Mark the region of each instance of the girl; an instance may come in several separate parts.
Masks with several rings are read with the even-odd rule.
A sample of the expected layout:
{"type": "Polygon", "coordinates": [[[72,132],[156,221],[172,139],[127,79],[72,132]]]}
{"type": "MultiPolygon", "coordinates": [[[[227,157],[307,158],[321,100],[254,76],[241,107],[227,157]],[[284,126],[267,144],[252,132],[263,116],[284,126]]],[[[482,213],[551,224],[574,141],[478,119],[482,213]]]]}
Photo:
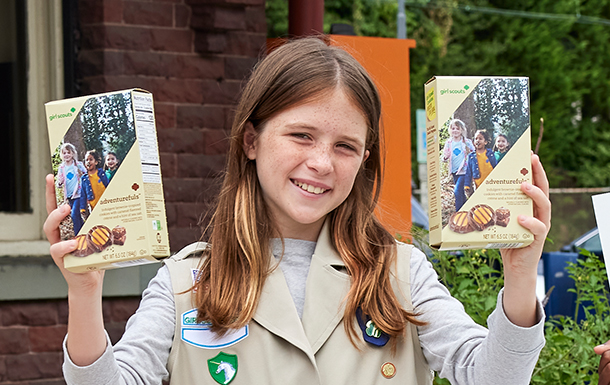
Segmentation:
{"type": "Polygon", "coordinates": [[[101,161],[99,153],[95,150],[89,150],[85,156],[85,166],[87,170],[87,174],[83,175],[81,179],[84,192],[83,193],[80,202],[81,212],[87,213],[94,208],[105,190],[109,182],[103,169],[97,167],[101,161]]]}
{"type": "MultiPolygon", "coordinates": [[[[397,242],[374,216],[381,183],[382,159],[379,127],[381,108],[378,92],[370,77],[352,56],[315,38],[303,38],[280,46],[257,65],[241,96],[233,124],[225,177],[211,225],[210,243],[194,243],[167,260],[145,292],[139,309],[130,321],[121,341],[112,347],[103,326],[101,294],[103,272],[74,274],[63,269],[63,256],[75,248],[75,242],[59,242],[57,225],[67,211],[61,208],[52,210],[44,226],[53,256],[69,285],[69,318],[64,367],[67,384],[159,384],[168,377],[171,384],[364,384],[383,383],[392,376],[401,384],[430,384],[432,368],[455,384],[527,384],[544,341],[542,308],[535,296],[536,270],[550,222],[547,178],[536,156],[532,156],[535,185],[524,183],[521,189],[535,201],[537,217],[520,216],[518,222],[535,233],[535,241],[527,248],[503,250],[506,288],[500,293],[497,309],[489,319],[490,331],[475,324],[440,282],[425,255],[411,246],[397,242]]],[[[53,190],[47,187],[49,208],[52,204],[53,190]]]]}
{"type": "Polygon", "coordinates": [[[67,200],[71,210],[70,214],[73,224],[74,235],[77,235],[82,227],[83,221],[79,210],[80,206],[79,202],[81,194],[81,176],[87,172],[85,167],[82,162],[78,161],[77,156],[77,152],[75,146],[70,143],[64,143],[60,149],[62,162],[59,167],[57,173],[57,188],[63,188],[63,197],[67,200]]]}
{"type": "Polygon", "coordinates": [[[500,161],[506,154],[510,148],[510,144],[506,135],[502,134],[498,134],[496,138],[493,150],[494,150],[494,154],[496,159],[496,162],[499,163],[500,161]]]}
{"type": "Polygon", "coordinates": [[[496,158],[493,151],[487,147],[490,141],[487,132],[484,130],[476,130],[474,137],[474,144],[476,151],[468,155],[468,164],[465,182],[465,188],[469,190],[472,185],[473,180],[477,189],[495,167],[497,165],[496,158]]]}
{"type": "Polygon", "coordinates": [[[105,160],[104,169],[109,183],[118,169],[120,162],[115,152],[108,152],[105,158],[105,160]]]}
{"type": "Polygon", "coordinates": [[[465,175],[467,171],[467,157],[474,149],[472,142],[466,138],[467,132],[464,122],[458,119],[453,119],[449,124],[449,129],[450,137],[446,142],[443,149],[443,160],[449,162],[448,167],[454,181],[455,211],[458,212],[465,202],[466,198],[464,187],[465,187],[465,175]]]}

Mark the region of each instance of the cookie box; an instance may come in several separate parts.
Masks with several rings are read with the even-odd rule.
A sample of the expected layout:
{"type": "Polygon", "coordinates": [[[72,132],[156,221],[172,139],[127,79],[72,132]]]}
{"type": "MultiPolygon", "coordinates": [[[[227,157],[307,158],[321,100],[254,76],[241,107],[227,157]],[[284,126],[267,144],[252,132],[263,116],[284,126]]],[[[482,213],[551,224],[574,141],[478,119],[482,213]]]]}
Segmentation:
{"type": "Polygon", "coordinates": [[[63,261],[69,271],[80,272],[123,267],[156,262],[170,254],[154,115],[153,97],[151,93],[140,89],[127,90],[48,102],[45,106],[53,172],[55,176],[55,189],[58,205],[70,205],[70,213],[60,224],[61,239],[78,239],[77,249],[63,261]]]}
{"type": "Polygon", "coordinates": [[[449,77],[439,76],[431,79],[425,86],[426,129],[429,215],[430,228],[429,237],[431,246],[443,250],[490,248],[516,248],[528,246],[533,240],[532,233],[517,223],[517,215],[533,215],[533,202],[519,189],[523,181],[531,182],[531,137],[529,91],[529,79],[522,77],[449,77]]]}

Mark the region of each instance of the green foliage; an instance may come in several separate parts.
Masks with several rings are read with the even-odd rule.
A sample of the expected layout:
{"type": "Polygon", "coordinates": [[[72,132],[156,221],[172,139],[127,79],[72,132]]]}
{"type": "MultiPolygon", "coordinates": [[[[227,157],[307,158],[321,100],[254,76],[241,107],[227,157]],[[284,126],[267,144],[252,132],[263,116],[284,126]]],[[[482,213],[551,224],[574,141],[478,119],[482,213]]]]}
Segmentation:
{"type": "MultiPolygon", "coordinates": [[[[610,315],[610,306],[608,301],[607,278],[603,262],[597,257],[583,250],[584,258],[568,267],[569,276],[574,280],[578,307],[584,309],[585,319],[577,319],[578,309],[574,317],[559,317],[550,319],[545,326],[546,343],[533,374],[531,384],[574,384],[597,383],[597,367],[600,359],[593,351],[593,347],[608,340],[610,336],[610,324],[606,321],[610,315]]],[[[446,285],[453,296],[462,302],[467,313],[479,324],[487,327],[487,318],[495,308],[498,293],[503,284],[503,275],[501,271],[501,258],[498,250],[466,250],[462,253],[434,251],[431,259],[441,281],[446,285]]],[[[448,385],[448,381],[437,377],[433,383],[437,385],[448,385]]],[[[422,246],[421,234],[415,234],[415,245],[422,246]]]]}
{"type": "MultiPolygon", "coordinates": [[[[116,94],[89,99],[82,108],[79,114],[83,129],[83,137],[86,150],[96,150],[101,156],[108,152],[115,152],[120,162],[124,159],[135,141],[135,129],[133,125],[131,101],[129,92],[120,94],[116,94]]],[[[104,166],[102,162],[98,167],[104,166]]]]}
{"type": "MultiPolygon", "coordinates": [[[[608,25],[578,23],[577,14],[608,20],[610,16],[610,0],[462,0],[436,1],[420,0],[407,2],[406,13],[408,38],[416,40],[417,46],[410,52],[411,98],[412,121],[415,121],[415,110],[424,107],[423,84],[434,75],[513,76],[525,76],[530,77],[532,137],[535,145],[540,129],[540,119],[544,117],[544,135],[539,152],[544,164],[552,186],[610,186],[610,100],[607,96],[610,92],[610,30],[608,25]],[[484,13],[474,9],[466,10],[467,5],[499,11],[516,11],[554,15],[575,15],[574,19],[528,18],[517,15],[484,13]]],[[[329,32],[331,23],[353,24],[356,34],[366,36],[396,37],[397,0],[325,0],[324,32],[329,32]]],[[[288,0],[268,0],[266,3],[269,37],[287,35],[288,0]]],[[[412,130],[413,155],[413,175],[417,175],[415,130],[412,130]]]]}
{"type": "Polygon", "coordinates": [[[532,379],[532,384],[582,384],[589,383],[593,384],[598,382],[597,370],[600,358],[593,352],[593,347],[608,340],[610,336],[610,326],[607,321],[610,314],[610,308],[608,300],[607,279],[606,271],[603,263],[598,257],[584,250],[580,251],[586,257],[568,267],[569,276],[576,282],[574,291],[577,295],[577,307],[575,317],[559,317],[547,321],[545,335],[547,341],[545,347],[542,351],[532,379]],[[584,309],[585,319],[578,319],[579,308],[584,309]]]}

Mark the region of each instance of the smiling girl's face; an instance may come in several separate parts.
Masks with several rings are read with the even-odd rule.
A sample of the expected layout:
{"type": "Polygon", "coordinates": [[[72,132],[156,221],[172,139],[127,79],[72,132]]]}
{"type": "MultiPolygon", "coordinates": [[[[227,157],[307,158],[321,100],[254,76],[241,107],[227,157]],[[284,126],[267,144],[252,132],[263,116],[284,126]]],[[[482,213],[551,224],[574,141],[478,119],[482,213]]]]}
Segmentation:
{"type": "Polygon", "coordinates": [[[500,152],[505,152],[508,146],[508,142],[507,139],[503,136],[498,136],[496,139],[495,145],[500,152]]]}
{"type": "Polygon", "coordinates": [[[64,163],[71,164],[74,158],[74,155],[72,151],[68,148],[64,148],[61,152],[61,157],[64,163]]]}
{"type": "Polygon", "coordinates": [[[462,130],[459,124],[458,124],[454,122],[454,123],[451,124],[450,129],[450,134],[453,140],[461,140],[463,136],[462,130]]]}
{"type": "Polygon", "coordinates": [[[479,132],[478,132],[475,137],[474,140],[474,145],[476,149],[480,151],[485,149],[488,143],[483,134],[479,132]]]}
{"type": "Polygon", "coordinates": [[[105,162],[108,169],[113,170],[117,167],[117,159],[115,155],[113,154],[108,154],[106,157],[106,158],[105,162]]]}
{"type": "Polygon", "coordinates": [[[85,159],[85,166],[89,173],[90,173],[94,172],[97,168],[98,163],[95,159],[93,155],[89,154],[88,153],[85,159]]]}
{"type": "Polygon", "coordinates": [[[316,240],[327,214],[339,206],[350,194],[356,177],[369,153],[365,148],[368,128],[364,115],[341,90],[335,90],[323,98],[289,108],[272,117],[265,125],[261,132],[256,133],[251,123],[247,128],[244,140],[244,149],[249,160],[255,160],[257,173],[263,196],[273,218],[283,237],[311,240],[316,240]]]}

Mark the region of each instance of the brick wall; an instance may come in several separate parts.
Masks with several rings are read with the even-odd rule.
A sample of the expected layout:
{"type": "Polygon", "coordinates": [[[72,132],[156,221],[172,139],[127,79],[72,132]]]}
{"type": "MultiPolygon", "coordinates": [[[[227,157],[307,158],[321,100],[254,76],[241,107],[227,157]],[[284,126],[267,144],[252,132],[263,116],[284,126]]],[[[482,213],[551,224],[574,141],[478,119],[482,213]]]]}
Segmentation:
{"type": "MultiPolygon", "coordinates": [[[[67,328],[68,306],[65,300],[44,301],[46,302],[32,301],[0,302],[0,385],[56,385],[65,384],[62,377],[61,366],[63,361],[62,344],[67,328]]],[[[130,315],[135,311],[139,303],[139,298],[123,298],[104,301],[103,310],[106,328],[113,343],[119,340],[124,330],[125,324],[130,315]]]]}
{"type": "Polygon", "coordinates": [[[217,177],[224,166],[233,109],[244,79],[249,73],[265,43],[266,31],[264,0],[163,0],[149,1],[107,0],[78,0],[81,39],[77,65],[81,92],[85,94],[138,87],[152,91],[154,98],[171,248],[173,252],[187,244],[199,239],[201,231],[198,224],[218,190],[217,177]]]}
{"type": "MultiPolygon", "coordinates": [[[[223,169],[233,108],[244,78],[248,75],[265,43],[266,33],[264,0],[77,0],[80,44],[76,66],[77,78],[82,95],[138,87],[151,91],[154,97],[171,246],[172,252],[200,238],[198,222],[217,192],[217,177],[223,169]]],[[[61,343],[66,332],[67,306],[65,299],[56,301],[0,302],[0,385],[64,385],[61,375],[61,343]]],[[[104,299],[104,313],[107,329],[114,342],[123,334],[125,322],[136,308],[140,298],[104,299]]]]}

